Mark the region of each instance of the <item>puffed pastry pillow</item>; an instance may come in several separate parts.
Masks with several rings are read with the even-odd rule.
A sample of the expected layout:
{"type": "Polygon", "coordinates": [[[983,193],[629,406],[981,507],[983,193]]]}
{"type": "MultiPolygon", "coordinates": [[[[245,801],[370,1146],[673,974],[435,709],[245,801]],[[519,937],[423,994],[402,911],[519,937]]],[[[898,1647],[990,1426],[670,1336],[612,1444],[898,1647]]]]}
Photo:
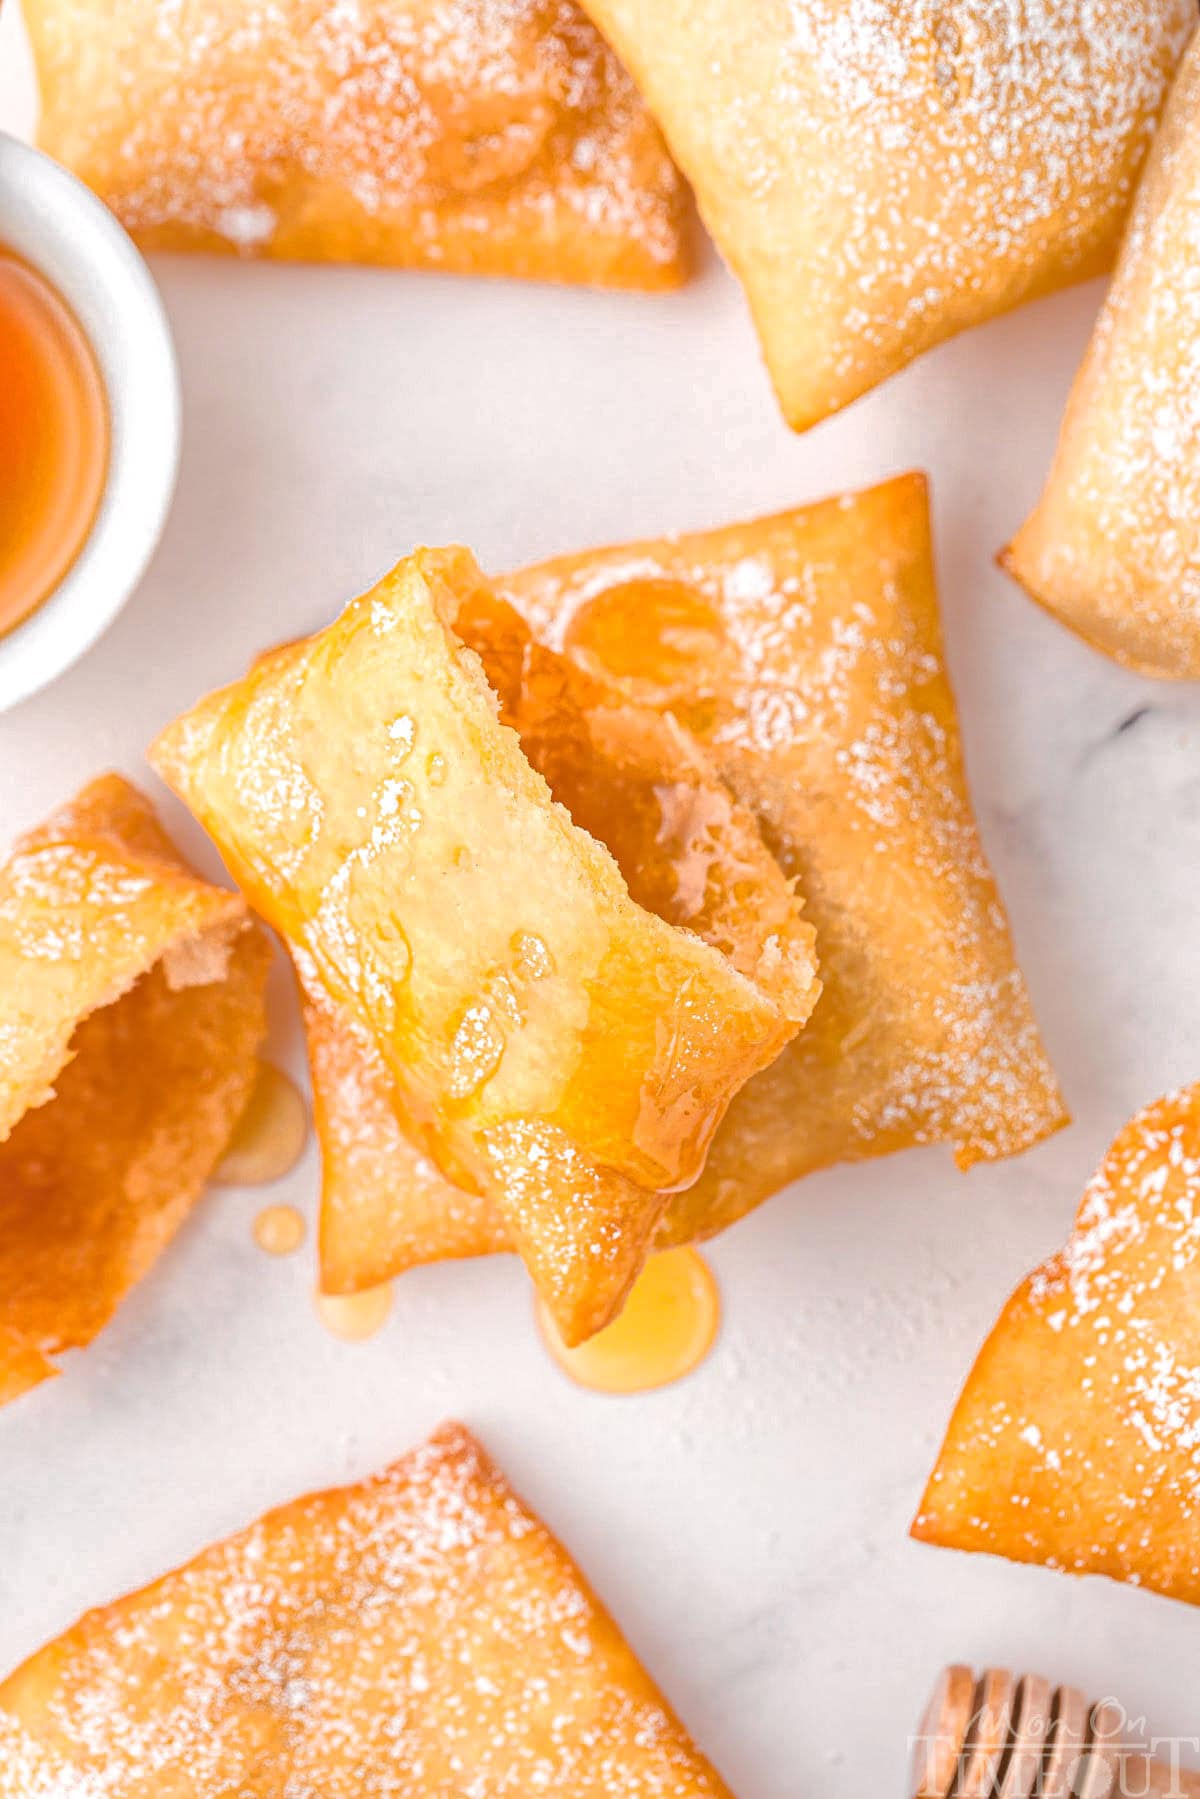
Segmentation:
{"type": "Polygon", "coordinates": [[[1200,1086],[1192,1086],[1148,1106],[1121,1131],[1086,1191],[1067,1248],[1037,1269],[1010,1300],[967,1380],[912,1532],[926,1542],[1128,1581],[1194,1604],[1200,1603],[1200,1086]]]}
{"type": "Polygon", "coordinates": [[[586,0],[587,10],[631,70],[695,191],[707,225],[746,289],[783,411],[797,430],[813,425],[957,331],[1110,266],[1166,86],[1197,12],[1190,0],[798,0],[586,0]]]}
{"type": "Polygon", "coordinates": [[[571,0],[190,0],[24,0],[43,101],[39,143],[100,193],[145,248],[220,250],[290,259],[352,261],[646,288],[673,286],[684,277],[683,228],[686,190],[629,76],[571,0]]]}
{"type": "Polygon", "coordinates": [[[53,1356],[91,1342],[180,1227],[222,1154],[253,1089],[265,1023],[264,992],[269,951],[240,896],[205,883],[181,861],[142,795],[115,774],[97,780],[16,846],[0,873],[0,1404],[56,1373],[53,1356]]]}
{"type": "Polygon", "coordinates": [[[729,1789],[691,1741],[570,1559],[462,1427],[450,1426],[372,1481],[295,1501],[139,1593],[89,1614],[0,1685],[0,1799],[60,1799],[101,1793],[121,1799],[282,1799],[286,1796],[504,1799],[541,1794],[586,1799],[732,1799],[729,1789]]]}
{"type": "Polygon", "coordinates": [[[813,927],[823,990],[807,1026],[734,1099],[697,1182],[670,1200],[659,1241],[711,1236],[795,1178],[820,1168],[921,1144],[948,1142],[960,1166],[1021,1151],[1067,1122],[1062,1099],[1039,1035],[999,895],[978,839],[967,788],[956,710],[944,664],[925,481],[907,475],[869,490],[745,524],[559,558],[502,580],[501,589],[547,643],[560,645],[638,701],[670,715],[701,742],[801,893],[813,927]]]}
{"type": "Polygon", "coordinates": [[[1145,675],[1200,678],[1200,279],[1200,41],[1198,37],[1185,59],[1139,192],[1117,272],[1070,400],[1057,452],[1042,499],[1001,560],[1032,596],[1098,648],[1145,675]]]}
{"type": "Polygon", "coordinates": [[[245,894],[293,951],[307,992],[373,1047],[401,1127],[452,1182],[491,1200],[569,1342],[595,1332],[618,1310],[650,1246],[668,1192],[694,1182],[733,1093],[777,1055],[811,1005],[811,961],[794,1006],[780,991],[777,956],[746,974],[720,949],[637,904],[609,850],[576,823],[526,756],[476,653],[454,629],[459,610],[495,602],[468,553],[419,551],[315,638],[271,654],[242,680],[203,701],[165,732],[153,749],[155,763],[214,836],[245,894]]]}

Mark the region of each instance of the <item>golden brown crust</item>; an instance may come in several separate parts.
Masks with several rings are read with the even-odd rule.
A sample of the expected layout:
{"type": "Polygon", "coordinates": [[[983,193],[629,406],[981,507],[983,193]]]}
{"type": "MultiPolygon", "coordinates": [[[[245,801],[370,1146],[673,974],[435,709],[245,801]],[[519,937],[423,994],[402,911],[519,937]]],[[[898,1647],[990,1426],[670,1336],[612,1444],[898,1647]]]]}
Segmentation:
{"type": "Polygon", "coordinates": [[[0,874],[0,1040],[5,1050],[0,1092],[0,1398],[13,1396],[54,1371],[50,1356],[91,1342],[177,1230],[217,1162],[253,1086],[265,1021],[263,1000],[268,950],[239,896],[200,881],[178,857],[143,796],[116,775],[101,778],[16,846],[0,874]]]}
{"type": "Polygon", "coordinates": [[[1200,452],[1196,397],[1200,387],[1200,292],[1195,276],[1200,254],[1200,36],[1184,61],[1143,179],[1112,286],[1074,386],[1047,485],[1035,510],[1002,557],[1003,564],[1039,603],[1093,645],[1139,673],[1176,679],[1200,677],[1200,452]]]}
{"type": "Polygon", "coordinates": [[[1038,1268],[1010,1300],[968,1377],[912,1533],[927,1542],[1128,1581],[1195,1604],[1200,1601],[1200,1091],[1194,1086],[1160,1099],[1123,1128],[1085,1193],[1067,1249],[1038,1268]]]}
{"type": "Polygon", "coordinates": [[[796,1031],[796,1021],[712,948],[634,905],[610,853],[571,822],[502,721],[477,657],[451,629],[459,608],[486,587],[466,552],[419,552],[318,637],[266,659],[243,681],[202,703],[160,738],[154,759],[216,837],[245,892],[379,1049],[404,1127],[450,1179],[490,1197],[569,1341],[592,1333],[617,1310],[643,1259],[668,1187],[694,1179],[730,1095],[796,1031]]]}
{"type": "Polygon", "coordinates": [[[690,1740],[569,1558],[464,1429],[451,1425],[372,1481],[299,1499],[138,1594],[89,1614],[0,1685],[0,1797],[42,1799],[97,1782],[127,1799],[210,1799],[218,1792],[273,1799],[286,1790],[349,1799],[374,1791],[415,1799],[458,1793],[466,1776],[475,1799],[505,1799],[514,1792],[568,1794],[579,1799],[731,1799],[730,1791],[690,1740]]]}
{"type": "Polygon", "coordinates": [[[686,189],[629,77],[572,0],[278,0],[206,0],[170,8],[155,0],[31,0],[26,10],[42,91],[41,144],[93,186],[145,247],[219,251],[315,261],[354,261],[644,288],[673,287],[685,276],[686,189]]]}
{"type": "Polygon", "coordinates": [[[632,72],[693,187],[706,222],[748,295],[783,411],[799,430],[849,402],[952,333],[1109,267],[1171,73],[1196,19],[1192,0],[1048,0],[1038,5],[997,5],[994,0],[758,0],[585,0],[586,8],[632,72]]]}

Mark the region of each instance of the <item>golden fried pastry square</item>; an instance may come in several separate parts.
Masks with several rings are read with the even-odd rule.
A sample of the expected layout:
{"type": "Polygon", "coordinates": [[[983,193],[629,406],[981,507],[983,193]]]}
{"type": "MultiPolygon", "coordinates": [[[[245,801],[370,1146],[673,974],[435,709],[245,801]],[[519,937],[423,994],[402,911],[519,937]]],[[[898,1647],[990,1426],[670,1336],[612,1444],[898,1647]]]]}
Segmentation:
{"type": "MultiPolygon", "coordinates": [[[[766,846],[753,816],[737,802],[699,745],[670,717],[637,703],[562,654],[536,642],[520,615],[480,583],[460,595],[454,632],[479,659],[499,705],[501,722],[517,731],[523,752],[576,822],[611,850],[634,899],[663,919],[694,931],[773,997],[783,1016],[798,1026],[808,1018],[818,993],[811,926],[802,918],[802,904],[766,846]]],[[[512,1245],[498,1213],[485,1197],[453,1186],[407,1136],[393,1102],[385,1066],[369,1038],[322,994],[314,968],[299,957],[316,1118],[323,1164],[320,1248],[321,1285],[328,1292],[358,1291],[423,1262],[499,1251],[512,1245]]]]}
{"type": "Polygon", "coordinates": [[[630,78],[571,0],[279,0],[191,0],[185,7],[152,0],[25,0],[43,102],[40,143],[99,192],[145,248],[218,250],[288,259],[364,262],[644,288],[674,286],[684,277],[685,188],[630,78]]]}
{"type": "Polygon", "coordinates": [[[269,952],[241,897],[200,880],[176,854],[144,797],[118,776],[109,774],[16,844],[0,875],[0,1404],[54,1373],[53,1355],[91,1342],[176,1232],[219,1159],[253,1088],[265,1025],[264,992],[269,952]]]}
{"type": "Polygon", "coordinates": [[[1170,1094],[1141,1112],[1120,1132],[1085,1193],[1067,1248],[1041,1265],[1011,1298],[967,1379],[912,1534],[926,1542],[1127,1581],[1194,1604],[1200,1603],[1200,1085],[1170,1094]]]}
{"type": "Polygon", "coordinates": [[[697,1183],[673,1198],[660,1232],[666,1242],[711,1235],[792,1180],[818,1168],[920,1144],[949,1141],[960,1166],[1021,1151],[1067,1122],[1061,1097],[1039,1036],[995,884],[980,845],[968,795],[956,711],[944,664],[924,479],[907,475],[867,491],[722,530],[644,542],[562,558],[505,578],[499,585],[544,641],[562,647],[638,700],[670,714],[708,749],[731,790],[756,817],[785,874],[796,878],[814,927],[823,989],[808,1026],[734,1099],[697,1183]]]}
{"type": "Polygon", "coordinates": [[[331,998],[375,1042],[405,1128],[451,1180],[490,1197],[569,1341],[607,1323],[636,1275],[669,1189],[694,1181],[729,1098],[798,1028],[769,991],[692,933],[676,929],[635,903],[610,853],[571,820],[503,722],[478,657],[453,630],[458,611],[488,591],[468,553],[419,551],[315,638],[276,653],[171,726],[154,748],[155,763],[215,836],[242,888],[331,998]]]}
{"type": "Polygon", "coordinates": [[[1109,267],[1168,80],[1197,13],[1190,0],[840,0],[585,0],[587,10],[631,70],[696,192],[703,217],[747,293],[783,411],[796,430],[810,427],[961,329],[1109,267]]]}
{"type": "Polygon", "coordinates": [[[1200,282],[1200,36],[1184,61],[1140,188],[1116,275],[1072,393],[1054,461],[1040,502],[1001,559],[1034,598],[1098,648],[1145,675],[1200,678],[1200,282]]]}
{"type": "Polygon", "coordinates": [[[587,1799],[731,1799],[728,1788],[693,1744],[568,1556],[463,1428],[451,1425],[373,1480],[296,1500],[141,1592],[89,1614],[0,1685],[0,1795],[8,1799],[99,1790],[129,1799],[281,1798],[285,1793],[347,1799],[386,1794],[397,1799],[500,1799],[541,1793],[587,1799]]]}

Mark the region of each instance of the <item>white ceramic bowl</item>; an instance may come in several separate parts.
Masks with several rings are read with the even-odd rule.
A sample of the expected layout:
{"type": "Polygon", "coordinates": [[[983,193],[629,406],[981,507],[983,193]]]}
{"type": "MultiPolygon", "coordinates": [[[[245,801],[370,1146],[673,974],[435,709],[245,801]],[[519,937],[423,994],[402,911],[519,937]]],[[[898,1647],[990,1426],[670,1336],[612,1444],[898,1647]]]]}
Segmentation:
{"type": "Polygon", "coordinates": [[[85,187],[51,159],[12,136],[0,132],[0,243],[43,273],[73,311],[95,353],[107,395],[111,432],[108,473],[96,519],[79,555],[53,594],[16,628],[0,638],[0,712],[52,681],[90,647],[114,619],[138,582],[157,543],[168,512],[178,470],[181,413],[178,371],[169,328],[157,289],[140,254],[108,209],[85,187]]]}

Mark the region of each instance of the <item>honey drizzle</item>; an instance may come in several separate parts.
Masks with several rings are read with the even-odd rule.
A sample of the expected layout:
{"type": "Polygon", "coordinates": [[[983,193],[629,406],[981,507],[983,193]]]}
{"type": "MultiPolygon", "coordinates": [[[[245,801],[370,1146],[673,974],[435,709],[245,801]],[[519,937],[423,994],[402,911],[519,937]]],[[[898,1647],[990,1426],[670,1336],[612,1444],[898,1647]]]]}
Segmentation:
{"type": "Polygon", "coordinates": [[[537,1302],[537,1320],[548,1349],[567,1375],[580,1385],[605,1393],[628,1394],[666,1386],[689,1375],[707,1356],[717,1336],[720,1318],[719,1291],[710,1267],[695,1249],[685,1245],[656,1254],[646,1263],[619,1316],[602,1331],[574,1349],[565,1347],[544,1304],[537,1302]]]}

